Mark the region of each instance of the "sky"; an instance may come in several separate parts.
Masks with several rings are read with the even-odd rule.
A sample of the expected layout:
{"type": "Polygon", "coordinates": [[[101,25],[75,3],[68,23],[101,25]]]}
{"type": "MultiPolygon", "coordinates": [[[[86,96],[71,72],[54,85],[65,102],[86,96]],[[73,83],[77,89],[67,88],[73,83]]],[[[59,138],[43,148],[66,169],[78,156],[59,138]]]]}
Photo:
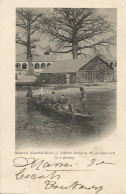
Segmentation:
{"type": "MultiPolygon", "coordinates": [[[[115,8],[99,8],[101,9],[97,9],[98,14],[105,15],[106,18],[107,16],[107,20],[108,20],[113,23],[115,30],[117,26],[117,9],[115,8]]],[[[35,53],[39,55],[43,55],[43,51],[41,46],[45,47],[45,45],[49,45],[49,41],[50,42],[46,36],[43,37],[36,33],[37,38],[38,37],[40,37],[41,40],[35,51],[35,53]]],[[[57,54],[56,56],[55,54],[56,60],[61,60],[72,59],[72,54],[57,54]]],[[[22,46],[18,44],[16,44],[16,54],[20,54],[24,53],[25,49],[24,46],[22,46]]],[[[112,56],[116,56],[117,54],[116,47],[110,47],[110,52],[112,56]]],[[[40,7],[39,11],[43,11],[46,9],[41,9],[40,7]]]]}

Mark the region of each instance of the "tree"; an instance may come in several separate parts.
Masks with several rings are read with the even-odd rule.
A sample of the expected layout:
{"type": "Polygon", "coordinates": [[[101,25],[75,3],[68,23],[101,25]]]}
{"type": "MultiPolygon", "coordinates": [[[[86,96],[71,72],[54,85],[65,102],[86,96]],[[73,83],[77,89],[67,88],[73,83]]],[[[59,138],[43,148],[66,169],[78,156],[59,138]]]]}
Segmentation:
{"type": "Polygon", "coordinates": [[[19,33],[17,28],[17,32],[16,37],[16,43],[20,44],[21,45],[25,46],[27,51],[26,51],[28,63],[29,64],[28,69],[28,75],[34,75],[34,72],[32,62],[32,49],[35,49],[36,45],[35,42],[36,44],[39,40],[40,39],[31,37],[39,30],[39,26],[38,23],[40,19],[42,16],[42,14],[38,14],[34,9],[17,9],[16,12],[17,16],[16,21],[16,25],[18,29],[19,27],[20,29],[19,33]]]}
{"type": "Polygon", "coordinates": [[[115,36],[114,31],[111,24],[104,18],[106,17],[96,14],[96,9],[84,8],[55,8],[51,13],[51,14],[46,15],[41,21],[41,26],[42,30],[45,34],[49,34],[58,44],[58,50],[49,48],[48,49],[49,52],[60,53],[72,53],[73,57],[73,58],[77,58],[83,49],[93,49],[97,50],[101,47],[106,47],[104,48],[108,49],[110,45],[114,45],[115,43],[115,36]]]}

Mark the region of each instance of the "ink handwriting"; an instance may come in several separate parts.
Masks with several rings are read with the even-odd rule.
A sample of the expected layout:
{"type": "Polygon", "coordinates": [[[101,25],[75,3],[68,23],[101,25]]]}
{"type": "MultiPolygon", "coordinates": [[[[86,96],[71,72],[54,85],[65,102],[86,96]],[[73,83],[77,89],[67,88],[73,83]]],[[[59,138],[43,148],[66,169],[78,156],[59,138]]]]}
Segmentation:
{"type": "Polygon", "coordinates": [[[91,159],[90,163],[86,166],[92,166],[93,164],[98,165],[106,164],[110,165],[114,165],[116,163],[107,162],[103,161],[99,162],[95,162],[98,161],[94,158],[92,159],[91,159]]]}
{"type": "Polygon", "coordinates": [[[39,180],[43,180],[45,185],[44,184],[44,188],[45,190],[52,189],[65,189],[63,190],[72,189],[82,189],[95,191],[95,194],[99,193],[102,189],[103,191],[103,186],[96,186],[94,183],[92,186],[88,187],[83,184],[79,183],[78,179],[72,183],[65,186],[66,183],[63,184],[65,185],[61,185],[61,180],[62,176],[66,176],[66,173],[69,171],[93,171],[97,169],[93,168],[95,169],[91,169],[88,167],[93,166],[91,167],[103,165],[113,165],[116,163],[102,161],[98,161],[96,158],[92,158],[87,165],[87,161],[78,169],[74,169],[72,164],[68,163],[58,162],[52,163],[43,159],[42,159],[31,157],[25,158],[27,157],[18,157],[13,160],[13,165],[17,170],[16,175],[15,173],[16,180],[19,180],[24,179],[24,180],[28,179],[35,180],[35,179],[39,180]],[[83,167],[86,167],[84,170],[83,167]],[[18,170],[19,168],[19,172],[18,170]]]}

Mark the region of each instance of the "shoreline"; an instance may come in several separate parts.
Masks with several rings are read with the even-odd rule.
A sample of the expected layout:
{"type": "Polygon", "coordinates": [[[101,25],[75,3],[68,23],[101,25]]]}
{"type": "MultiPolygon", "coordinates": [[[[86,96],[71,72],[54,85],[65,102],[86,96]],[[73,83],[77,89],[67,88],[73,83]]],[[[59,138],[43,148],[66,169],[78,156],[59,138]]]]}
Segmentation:
{"type": "MultiPolygon", "coordinates": [[[[98,90],[98,93],[101,89],[101,92],[111,90],[117,90],[117,83],[113,82],[112,84],[107,84],[96,86],[89,86],[91,87],[82,85],[78,86],[78,84],[76,87],[72,87],[57,89],[52,88],[48,87],[44,87],[44,94],[47,95],[51,93],[51,91],[53,91],[54,89],[55,92],[60,94],[61,93],[67,94],[68,93],[73,93],[71,94],[77,93],[79,92],[79,88],[80,86],[84,87],[85,90],[89,93],[94,91],[97,92],[98,90]]],[[[17,91],[15,91],[15,95],[18,96],[25,96],[27,92],[27,89],[23,91],[21,91],[21,89],[17,91]]],[[[34,86],[32,87],[33,95],[34,96],[38,96],[39,94],[39,90],[40,90],[39,88],[35,89],[34,90],[34,86]]]]}

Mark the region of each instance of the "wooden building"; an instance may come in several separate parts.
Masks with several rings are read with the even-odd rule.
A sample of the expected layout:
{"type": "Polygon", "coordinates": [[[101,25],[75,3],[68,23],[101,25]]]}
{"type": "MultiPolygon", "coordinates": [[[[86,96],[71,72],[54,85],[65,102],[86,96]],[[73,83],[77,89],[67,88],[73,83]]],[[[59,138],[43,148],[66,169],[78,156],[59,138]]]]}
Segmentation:
{"type": "Polygon", "coordinates": [[[83,58],[79,59],[65,60],[61,61],[57,61],[47,69],[46,69],[40,74],[42,83],[56,84],[60,84],[65,83],[69,84],[70,83],[91,83],[95,82],[112,81],[116,81],[116,60],[111,59],[106,59],[104,56],[100,55],[92,55],[94,56],[90,56],[83,58]]]}

